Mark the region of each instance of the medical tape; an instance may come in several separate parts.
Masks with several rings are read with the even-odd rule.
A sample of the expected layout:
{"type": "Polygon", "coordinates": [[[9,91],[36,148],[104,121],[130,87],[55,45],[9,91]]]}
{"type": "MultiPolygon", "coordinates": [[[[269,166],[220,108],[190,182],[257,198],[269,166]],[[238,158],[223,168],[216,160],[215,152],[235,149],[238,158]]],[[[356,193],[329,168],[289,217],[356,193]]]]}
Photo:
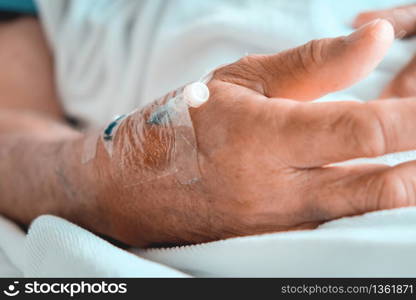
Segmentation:
{"type": "Polygon", "coordinates": [[[135,167],[138,172],[144,175],[134,179],[134,185],[155,180],[162,177],[174,175],[181,184],[191,184],[202,179],[198,161],[198,152],[197,141],[189,109],[200,107],[208,101],[210,93],[207,84],[212,79],[212,72],[200,80],[171,92],[141,109],[136,110],[129,114],[116,117],[106,128],[99,133],[86,135],[82,160],[84,164],[96,158],[98,144],[101,142],[111,160],[115,161],[118,166],[122,168],[135,167]]]}

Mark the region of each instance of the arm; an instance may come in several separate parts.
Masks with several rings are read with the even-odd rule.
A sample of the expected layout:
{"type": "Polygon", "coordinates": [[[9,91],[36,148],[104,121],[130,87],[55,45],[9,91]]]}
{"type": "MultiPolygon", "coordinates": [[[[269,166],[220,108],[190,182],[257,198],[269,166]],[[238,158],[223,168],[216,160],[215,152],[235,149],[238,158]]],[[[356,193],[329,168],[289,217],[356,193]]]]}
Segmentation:
{"type": "MultiPolygon", "coordinates": [[[[35,218],[43,214],[54,214],[96,231],[111,234],[108,218],[95,217],[97,211],[103,211],[104,207],[98,208],[97,200],[101,200],[108,190],[107,184],[100,185],[99,182],[110,183],[110,161],[107,153],[101,143],[94,161],[89,164],[82,164],[85,145],[96,133],[82,134],[65,123],[64,113],[55,90],[52,57],[46,43],[40,24],[34,18],[23,18],[10,23],[0,24],[0,64],[5,72],[0,72],[0,172],[2,178],[0,182],[0,213],[23,224],[28,224],[35,218]]],[[[154,199],[159,193],[149,188],[141,192],[154,199]]],[[[155,149],[149,148],[149,152],[157,152],[156,143],[149,142],[155,149]]],[[[112,216],[107,209],[105,215],[112,216]]],[[[143,181],[148,180],[143,173],[143,181]]]]}
{"type": "Polygon", "coordinates": [[[12,22],[0,24],[0,62],[3,71],[0,75],[0,171],[2,177],[0,184],[1,195],[0,212],[22,223],[29,223],[34,217],[48,212],[63,215],[61,201],[71,202],[63,187],[66,174],[71,168],[67,166],[77,160],[75,151],[68,151],[81,138],[81,134],[72,129],[65,124],[63,112],[55,92],[53,74],[52,58],[48,49],[39,23],[34,18],[23,18],[12,22]]]}

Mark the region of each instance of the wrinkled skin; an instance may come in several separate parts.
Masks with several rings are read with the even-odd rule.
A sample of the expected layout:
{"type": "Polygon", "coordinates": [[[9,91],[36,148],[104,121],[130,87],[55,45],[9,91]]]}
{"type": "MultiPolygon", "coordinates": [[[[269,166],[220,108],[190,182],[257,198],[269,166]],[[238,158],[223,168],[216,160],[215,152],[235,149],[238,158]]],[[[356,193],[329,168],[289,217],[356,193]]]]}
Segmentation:
{"type": "MultiPolygon", "coordinates": [[[[171,159],[172,128],[168,126],[157,128],[146,123],[149,112],[141,110],[131,115],[120,125],[114,140],[114,152],[111,158],[100,141],[95,158],[87,164],[81,163],[85,145],[94,135],[81,133],[63,124],[60,113],[38,112],[37,108],[9,107],[23,97],[15,91],[31,91],[27,87],[28,81],[36,86],[44,101],[51,100],[45,107],[58,103],[50,93],[50,82],[44,79],[53,76],[35,76],[39,69],[18,63],[38,61],[45,50],[28,43],[24,45],[31,55],[22,51],[20,60],[2,59],[9,73],[15,69],[26,72],[31,80],[22,81],[5,76],[0,82],[6,90],[11,79],[18,88],[10,89],[9,97],[0,101],[0,107],[9,105],[8,110],[0,108],[1,131],[0,172],[7,175],[0,182],[0,212],[8,217],[25,224],[42,214],[58,215],[93,231],[107,235],[134,246],[178,245],[205,242],[238,236],[313,228],[326,221],[378,210],[416,205],[415,161],[394,167],[380,165],[334,166],[334,163],[360,157],[373,157],[388,153],[416,148],[416,103],[414,99],[399,101],[382,100],[365,104],[352,102],[320,103],[309,102],[326,94],[346,88],[368,75],[383,58],[394,39],[393,27],[388,22],[378,21],[362,28],[351,36],[313,41],[304,46],[274,55],[249,56],[216,71],[210,84],[211,98],[206,105],[190,111],[197,142],[198,162],[202,176],[201,180],[183,185],[175,174],[162,174],[171,159]]],[[[14,44],[8,37],[0,45],[3,54],[14,44]]],[[[25,24],[19,43],[29,41],[24,36],[25,24]]],[[[30,98],[34,94],[29,92],[23,96],[30,98]]]]}
{"type": "MultiPolygon", "coordinates": [[[[307,102],[332,91],[343,89],[367,75],[383,57],[393,40],[393,30],[387,22],[378,22],[367,26],[352,37],[314,41],[302,47],[272,56],[250,56],[217,71],[209,85],[211,92],[209,103],[191,112],[197,138],[202,181],[189,185],[180,185],[173,175],[142,184],[132,185],[135,181],[140,182],[142,177],[151,178],[151,173],[137,175],[137,170],[143,170],[142,163],[135,164],[143,154],[139,151],[121,151],[123,158],[126,154],[134,167],[126,167],[122,176],[113,175],[107,182],[115,181],[109,199],[102,200],[108,208],[113,226],[109,233],[130,244],[142,246],[166,244],[183,244],[204,242],[231,237],[272,232],[314,228],[323,222],[345,216],[360,214],[370,211],[413,205],[415,200],[412,190],[404,188],[406,175],[415,167],[414,163],[392,168],[380,165],[345,167],[334,167],[329,164],[360,157],[371,157],[415,147],[416,141],[410,142],[405,137],[414,136],[416,124],[412,116],[416,111],[416,103],[409,101],[397,106],[394,101],[380,101],[369,104],[347,102],[318,104],[307,102]],[[394,116],[401,114],[403,121],[396,125],[394,116]]],[[[143,122],[143,111],[134,114],[120,129],[115,147],[121,149],[126,146],[125,134],[134,136],[138,123],[143,122]]],[[[117,170],[117,152],[112,159],[111,170],[117,170]]],[[[159,157],[162,162],[166,154],[159,157]]]]}

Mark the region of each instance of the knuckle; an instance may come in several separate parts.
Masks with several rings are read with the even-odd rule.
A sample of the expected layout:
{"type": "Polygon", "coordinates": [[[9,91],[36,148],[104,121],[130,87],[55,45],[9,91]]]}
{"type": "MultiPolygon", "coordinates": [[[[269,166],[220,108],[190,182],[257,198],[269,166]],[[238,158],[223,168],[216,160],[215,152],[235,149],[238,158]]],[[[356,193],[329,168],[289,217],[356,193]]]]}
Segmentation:
{"type": "Polygon", "coordinates": [[[350,108],[343,112],[339,118],[335,120],[334,128],[341,127],[343,128],[338,132],[343,132],[343,139],[346,140],[354,152],[359,153],[365,157],[376,157],[385,154],[385,136],[384,129],[378,114],[372,111],[373,110],[364,109],[366,104],[357,104],[353,103],[350,108]]]}
{"type": "Polygon", "coordinates": [[[398,170],[392,170],[382,174],[376,179],[372,183],[370,192],[368,197],[374,197],[376,198],[369,200],[376,204],[372,209],[390,209],[410,206],[413,201],[414,203],[415,197],[409,191],[407,187],[407,182],[398,170]]]}
{"type": "Polygon", "coordinates": [[[238,61],[234,63],[221,68],[216,71],[213,78],[223,81],[247,87],[257,91],[260,93],[264,94],[266,89],[265,88],[268,73],[266,68],[267,64],[268,57],[265,55],[249,55],[242,58],[238,61]]]}
{"type": "Polygon", "coordinates": [[[240,67],[251,75],[256,77],[257,78],[259,77],[263,79],[265,73],[269,73],[267,72],[270,71],[267,66],[270,61],[269,57],[265,55],[252,54],[254,55],[249,55],[244,57],[236,64],[240,66],[240,67]]]}

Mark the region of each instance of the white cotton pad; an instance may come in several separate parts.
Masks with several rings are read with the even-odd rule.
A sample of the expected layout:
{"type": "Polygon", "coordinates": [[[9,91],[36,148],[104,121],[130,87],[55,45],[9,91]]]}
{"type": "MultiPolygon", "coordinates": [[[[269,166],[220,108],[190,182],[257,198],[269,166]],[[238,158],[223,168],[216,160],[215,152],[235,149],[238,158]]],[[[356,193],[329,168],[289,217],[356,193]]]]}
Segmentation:
{"type": "Polygon", "coordinates": [[[208,89],[207,85],[201,82],[195,82],[185,87],[184,91],[183,92],[183,98],[187,104],[191,107],[197,108],[201,106],[209,100],[210,94],[209,87],[208,89]]]}

